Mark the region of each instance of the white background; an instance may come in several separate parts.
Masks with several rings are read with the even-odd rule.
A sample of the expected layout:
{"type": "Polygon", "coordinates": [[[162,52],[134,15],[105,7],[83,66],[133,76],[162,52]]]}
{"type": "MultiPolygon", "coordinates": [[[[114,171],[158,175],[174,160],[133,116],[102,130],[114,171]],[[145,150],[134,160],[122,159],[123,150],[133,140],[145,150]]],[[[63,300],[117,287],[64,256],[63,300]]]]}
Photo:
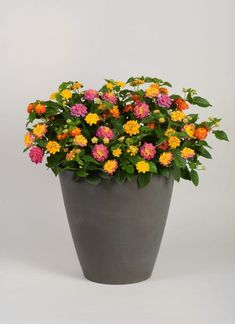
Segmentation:
{"type": "Polygon", "coordinates": [[[235,2],[227,0],[179,0],[175,1],[151,0],[140,1],[88,0],[43,0],[0,1],[1,125],[0,129],[1,149],[0,169],[1,203],[0,234],[1,261],[0,272],[0,324],[17,323],[27,324],[36,323],[179,323],[235,323],[234,296],[235,283],[234,234],[235,227],[234,188],[235,179],[234,172],[235,147],[234,142],[234,77],[235,67],[234,60],[235,2]],[[182,87],[193,87],[212,102],[213,108],[200,110],[203,116],[220,116],[224,119],[222,125],[229,135],[231,142],[209,141],[214,148],[212,161],[204,161],[208,171],[200,173],[200,187],[194,188],[191,183],[183,182],[175,186],[165,234],[152,278],[144,283],[121,286],[111,286],[92,283],[83,278],[75,253],[67,222],[58,180],[45,167],[32,164],[22,152],[27,103],[36,99],[46,99],[61,81],[74,80],[82,81],[87,87],[100,87],[103,79],[109,77],[119,80],[125,80],[132,75],[143,75],[156,76],[172,82],[177,93],[182,87]]]}

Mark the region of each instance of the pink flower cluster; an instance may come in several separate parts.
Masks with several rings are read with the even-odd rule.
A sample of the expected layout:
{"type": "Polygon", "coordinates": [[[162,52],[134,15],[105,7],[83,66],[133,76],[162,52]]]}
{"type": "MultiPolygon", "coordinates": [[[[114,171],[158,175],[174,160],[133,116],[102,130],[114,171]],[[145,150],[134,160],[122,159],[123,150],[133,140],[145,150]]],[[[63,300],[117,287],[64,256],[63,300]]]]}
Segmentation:
{"type": "Polygon", "coordinates": [[[135,106],[133,112],[135,117],[139,119],[143,119],[149,115],[150,111],[149,107],[146,103],[140,102],[138,102],[135,106]]]}
{"type": "Polygon", "coordinates": [[[72,116],[79,117],[84,117],[87,113],[87,107],[85,105],[81,104],[76,104],[70,108],[71,114],[72,116]]]}
{"type": "Polygon", "coordinates": [[[41,163],[43,159],[43,156],[44,154],[42,149],[38,147],[35,146],[31,148],[29,152],[29,156],[32,162],[36,164],[41,163]]]}
{"type": "Polygon", "coordinates": [[[159,106],[165,108],[170,108],[170,107],[172,103],[172,99],[167,95],[163,94],[159,96],[157,100],[158,107],[159,106]]]}
{"type": "Polygon", "coordinates": [[[100,126],[97,130],[96,135],[97,137],[102,138],[108,138],[109,140],[113,140],[114,136],[114,134],[112,130],[113,129],[108,128],[110,127],[104,126],[100,126]]]}
{"type": "Polygon", "coordinates": [[[95,146],[93,148],[91,153],[94,158],[95,159],[100,162],[102,162],[108,158],[109,153],[108,149],[105,145],[101,144],[95,144],[95,146]]]}
{"type": "Polygon", "coordinates": [[[115,95],[113,93],[109,93],[107,92],[103,94],[102,99],[113,104],[116,104],[117,103],[117,99],[115,95]]]}
{"type": "Polygon", "coordinates": [[[151,143],[149,143],[145,142],[140,148],[140,154],[144,159],[149,160],[153,159],[154,158],[156,154],[156,150],[155,146],[151,143]]]}
{"type": "Polygon", "coordinates": [[[85,91],[84,94],[84,98],[89,101],[93,101],[94,99],[98,97],[98,91],[97,91],[93,89],[89,89],[85,91]]]}

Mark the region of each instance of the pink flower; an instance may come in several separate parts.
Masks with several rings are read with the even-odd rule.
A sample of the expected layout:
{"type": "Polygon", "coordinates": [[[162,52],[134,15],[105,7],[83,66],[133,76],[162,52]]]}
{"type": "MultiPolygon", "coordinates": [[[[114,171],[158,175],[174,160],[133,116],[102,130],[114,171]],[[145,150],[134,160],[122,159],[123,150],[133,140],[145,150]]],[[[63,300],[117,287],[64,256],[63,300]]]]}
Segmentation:
{"type": "Polygon", "coordinates": [[[85,105],[81,104],[76,104],[70,108],[71,114],[73,116],[80,117],[84,117],[87,113],[87,107],[85,105]]]}
{"type": "Polygon", "coordinates": [[[98,97],[98,91],[97,91],[93,89],[89,89],[85,91],[84,94],[84,98],[89,101],[93,101],[94,99],[98,97]]]}
{"type": "Polygon", "coordinates": [[[114,94],[110,92],[110,93],[107,92],[103,94],[102,99],[113,104],[116,104],[117,103],[117,99],[115,95],[114,94]]]}
{"type": "Polygon", "coordinates": [[[149,143],[145,142],[140,148],[140,154],[144,159],[149,160],[153,159],[154,158],[156,154],[156,150],[155,146],[151,143],[149,143]]]}
{"type": "Polygon", "coordinates": [[[164,95],[160,95],[157,100],[158,106],[165,108],[170,108],[170,107],[172,103],[172,99],[167,95],[163,94],[164,95]]]}
{"type": "Polygon", "coordinates": [[[143,119],[149,115],[150,111],[149,106],[145,103],[141,102],[140,102],[136,103],[136,104],[134,108],[134,111],[133,112],[135,117],[139,119],[143,119]]]}
{"type": "Polygon", "coordinates": [[[43,156],[44,154],[42,149],[38,147],[35,146],[31,148],[29,152],[29,156],[32,162],[36,164],[41,163],[43,159],[43,156]]]}
{"type": "Polygon", "coordinates": [[[108,138],[109,140],[113,140],[114,136],[114,133],[113,132],[109,127],[105,126],[100,126],[97,130],[96,135],[97,137],[102,138],[108,138]]]}
{"type": "Polygon", "coordinates": [[[92,155],[97,161],[102,162],[108,158],[109,153],[108,149],[105,145],[101,144],[95,144],[95,146],[93,148],[91,153],[92,155]]]}

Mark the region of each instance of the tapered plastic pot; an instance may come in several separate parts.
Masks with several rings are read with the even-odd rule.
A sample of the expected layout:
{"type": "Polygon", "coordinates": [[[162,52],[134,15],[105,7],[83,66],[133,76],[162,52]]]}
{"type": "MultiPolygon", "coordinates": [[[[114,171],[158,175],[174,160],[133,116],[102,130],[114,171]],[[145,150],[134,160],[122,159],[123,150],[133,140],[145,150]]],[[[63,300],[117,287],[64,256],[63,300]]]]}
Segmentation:
{"type": "Polygon", "coordinates": [[[160,176],[156,176],[152,177],[150,184],[143,188],[139,189],[135,181],[118,184],[113,181],[104,181],[96,186],[83,181],[76,182],[73,178],[73,172],[69,171],[64,171],[60,176],[60,180],[64,202],[73,239],[77,254],[85,277],[92,281],[105,284],[127,284],[139,282],[145,280],[151,276],[159,249],[161,242],[167,217],[173,186],[173,179],[160,176]]]}

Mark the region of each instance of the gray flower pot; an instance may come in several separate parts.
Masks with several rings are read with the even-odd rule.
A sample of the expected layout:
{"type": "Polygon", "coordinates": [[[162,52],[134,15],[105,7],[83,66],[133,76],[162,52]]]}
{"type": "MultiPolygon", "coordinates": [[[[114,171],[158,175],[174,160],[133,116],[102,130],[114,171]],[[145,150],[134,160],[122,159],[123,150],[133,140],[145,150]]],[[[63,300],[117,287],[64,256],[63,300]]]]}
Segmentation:
{"type": "Polygon", "coordinates": [[[73,172],[67,171],[60,174],[60,181],[66,210],[70,227],[76,250],[85,277],[90,280],[95,282],[107,284],[126,284],[139,282],[145,280],[151,276],[158,252],[163,234],[168,212],[173,186],[173,179],[160,176],[154,176],[148,186],[140,189],[137,186],[136,181],[128,182],[121,185],[117,184],[113,181],[105,181],[97,186],[91,185],[84,181],[76,183],[73,179],[73,172]]]}

